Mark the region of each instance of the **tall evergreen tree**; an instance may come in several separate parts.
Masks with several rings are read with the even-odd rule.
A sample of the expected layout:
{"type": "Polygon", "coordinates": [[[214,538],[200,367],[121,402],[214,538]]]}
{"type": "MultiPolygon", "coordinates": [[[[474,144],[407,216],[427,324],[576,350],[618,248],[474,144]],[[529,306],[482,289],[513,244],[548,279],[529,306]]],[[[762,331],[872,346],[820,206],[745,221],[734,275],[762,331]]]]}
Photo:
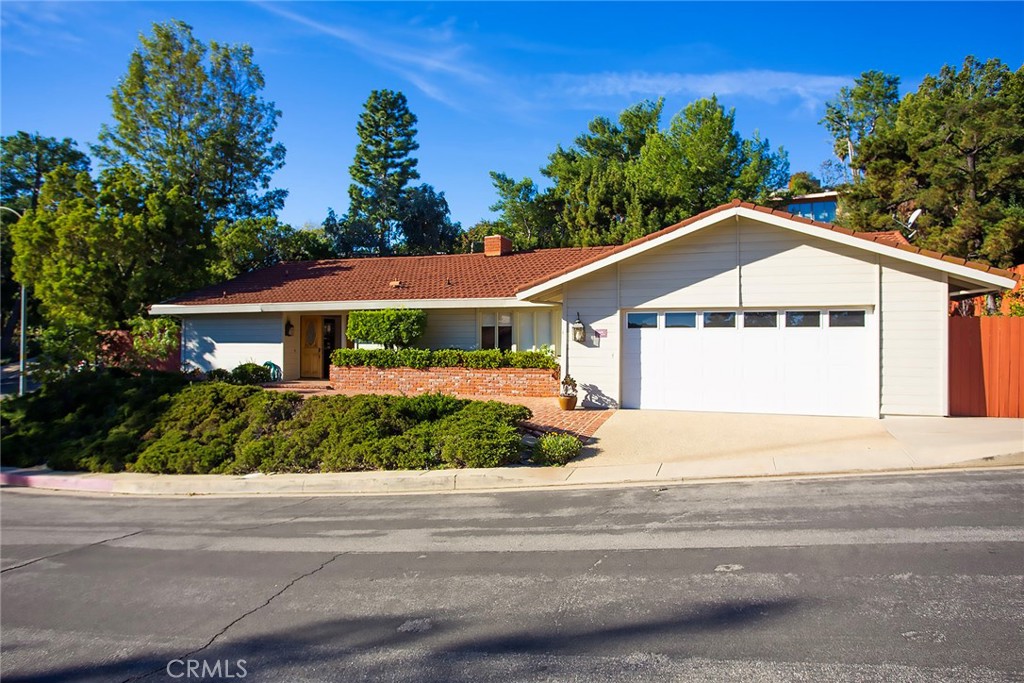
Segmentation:
{"type": "Polygon", "coordinates": [[[454,250],[461,228],[459,223],[451,221],[449,207],[443,192],[436,192],[433,187],[427,184],[406,189],[402,201],[401,225],[403,236],[401,251],[406,254],[428,254],[449,253],[454,250]]]}
{"type": "Polygon", "coordinates": [[[937,76],[927,76],[916,92],[908,94],[900,103],[893,125],[880,126],[861,142],[860,164],[864,167],[864,182],[842,188],[840,199],[843,223],[861,229],[893,229],[893,215],[908,215],[915,207],[924,210],[915,227],[918,231],[916,244],[960,256],[981,259],[1002,267],[1024,262],[1024,66],[1014,71],[997,59],[984,62],[967,56],[961,68],[945,65],[937,76]]]}
{"type": "Polygon", "coordinates": [[[855,80],[853,88],[842,87],[836,98],[827,102],[825,116],[821,122],[833,137],[835,156],[848,167],[852,180],[857,181],[864,175],[861,144],[879,131],[894,124],[899,104],[899,77],[876,71],[867,71],[855,80]]]}
{"type": "Polygon", "coordinates": [[[216,221],[271,215],[282,207],[287,191],[269,188],[272,174],[284,165],[285,148],[272,140],[281,112],[259,95],[265,84],[261,69],[254,63],[252,47],[245,45],[204,44],[194,37],[191,26],[180,21],[154,25],[152,37],[140,36],[141,45],[130,57],[128,70],[110,96],[115,124],[101,128],[100,142],[93,151],[106,167],[132,166],[152,191],[175,192],[195,203],[209,234],[216,221]]]}
{"type": "MultiPolygon", "coordinates": [[[[404,94],[389,90],[373,90],[366,102],[357,126],[359,139],[354,161],[350,168],[352,183],[349,188],[350,207],[346,219],[340,227],[357,250],[364,249],[380,255],[390,254],[401,240],[401,224],[406,188],[409,182],[420,177],[416,169],[417,159],[411,155],[420,147],[415,139],[417,118],[409,109],[404,94]],[[372,242],[361,242],[367,236],[372,236],[372,242]]],[[[345,235],[338,234],[339,241],[344,241],[345,235]]]]}
{"type": "MultiPolygon", "coordinates": [[[[0,138],[0,204],[23,214],[27,211],[36,209],[45,176],[52,171],[63,166],[74,172],[89,171],[90,164],[88,156],[77,149],[76,143],[68,137],[61,140],[21,131],[14,134],[0,138]]],[[[20,319],[20,288],[13,278],[12,266],[13,256],[12,225],[19,220],[12,212],[0,211],[0,296],[0,346],[6,351],[12,348],[14,334],[20,319]]],[[[29,323],[38,320],[32,297],[27,304],[29,323]]]]}

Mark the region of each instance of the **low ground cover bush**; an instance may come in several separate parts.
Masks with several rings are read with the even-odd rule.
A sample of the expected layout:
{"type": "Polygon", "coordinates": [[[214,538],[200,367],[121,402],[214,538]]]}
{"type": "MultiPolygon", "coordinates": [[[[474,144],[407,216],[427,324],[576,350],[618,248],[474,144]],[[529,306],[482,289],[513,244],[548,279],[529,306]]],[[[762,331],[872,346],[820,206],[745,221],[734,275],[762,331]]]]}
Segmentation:
{"type": "Polygon", "coordinates": [[[520,368],[557,369],[558,365],[553,355],[544,351],[503,351],[495,349],[473,350],[448,349],[438,350],[414,349],[337,349],[332,353],[331,360],[333,365],[344,367],[374,367],[383,368],[406,367],[420,368],[437,367],[461,367],[481,369],[493,369],[509,367],[520,368]]]}
{"type": "Polygon", "coordinates": [[[571,434],[548,433],[542,435],[537,441],[533,449],[532,459],[535,464],[542,465],[564,465],[580,454],[582,445],[579,439],[571,434]]]}
{"type": "Polygon", "coordinates": [[[470,401],[436,394],[413,397],[364,395],[314,397],[304,401],[298,395],[217,381],[191,382],[180,376],[155,374],[135,376],[96,372],[70,377],[22,398],[6,400],[0,405],[3,433],[0,451],[5,465],[28,466],[45,463],[55,469],[173,473],[309,472],[450,467],[492,467],[518,461],[521,442],[517,423],[532,416],[528,408],[495,402],[470,401]]]}

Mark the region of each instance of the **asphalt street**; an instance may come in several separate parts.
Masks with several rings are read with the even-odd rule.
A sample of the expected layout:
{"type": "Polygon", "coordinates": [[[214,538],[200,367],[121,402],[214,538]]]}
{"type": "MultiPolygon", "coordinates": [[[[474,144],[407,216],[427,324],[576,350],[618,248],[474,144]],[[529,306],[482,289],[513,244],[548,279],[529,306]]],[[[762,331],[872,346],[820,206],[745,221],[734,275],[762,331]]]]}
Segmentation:
{"type": "Polygon", "coordinates": [[[188,499],[76,496],[7,489],[0,494],[1,673],[4,681],[621,681],[1024,681],[1024,470],[976,472],[589,490],[363,497],[188,499]]]}

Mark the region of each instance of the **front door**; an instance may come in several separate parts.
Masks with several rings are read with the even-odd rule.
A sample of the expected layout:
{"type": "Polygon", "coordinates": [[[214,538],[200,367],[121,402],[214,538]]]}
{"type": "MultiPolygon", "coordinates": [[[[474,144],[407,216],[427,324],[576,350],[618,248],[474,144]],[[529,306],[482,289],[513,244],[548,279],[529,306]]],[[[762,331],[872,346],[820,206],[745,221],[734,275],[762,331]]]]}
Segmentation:
{"type": "Polygon", "coordinates": [[[338,347],[338,333],[340,326],[340,319],[336,317],[325,317],[323,320],[323,342],[322,365],[322,378],[330,378],[330,365],[332,352],[338,347]]]}
{"type": "Polygon", "coordinates": [[[304,316],[300,317],[301,336],[300,375],[304,378],[322,378],[323,338],[323,326],[321,316],[304,316]]]}

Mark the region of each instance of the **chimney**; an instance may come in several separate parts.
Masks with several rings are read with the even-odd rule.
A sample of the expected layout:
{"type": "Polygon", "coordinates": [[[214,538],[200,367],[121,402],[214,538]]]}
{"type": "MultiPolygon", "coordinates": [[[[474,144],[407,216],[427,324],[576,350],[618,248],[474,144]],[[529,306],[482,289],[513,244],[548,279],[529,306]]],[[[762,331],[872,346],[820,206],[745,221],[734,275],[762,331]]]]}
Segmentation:
{"type": "Polygon", "coordinates": [[[512,253],[513,249],[512,241],[508,238],[502,235],[494,235],[484,237],[484,255],[487,257],[494,257],[507,255],[512,253]]]}

